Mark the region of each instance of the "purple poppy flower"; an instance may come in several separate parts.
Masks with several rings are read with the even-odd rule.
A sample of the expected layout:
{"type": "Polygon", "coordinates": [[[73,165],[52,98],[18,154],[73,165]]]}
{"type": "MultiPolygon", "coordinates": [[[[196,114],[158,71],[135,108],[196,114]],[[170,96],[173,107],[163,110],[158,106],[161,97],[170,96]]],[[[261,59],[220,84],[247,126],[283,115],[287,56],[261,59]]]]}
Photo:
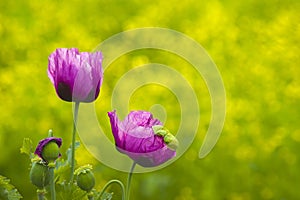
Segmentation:
{"type": "Polygon", "coordinates": [[[134,111],[130,112],[126,118],[121,122],[118,118],[115,111],[108,113],[110,120],[112,131],[117,149],[122,153],[126,154],[138,164],[144,167],[152,167],[157,166],[163,163],[172,158],[176,155],[176,151],[168,147],[162,136],[155,133],[153,129],[156,125],[163,125],[158,119],[154,119],[150,112],[142,111],[134,111]]]}
{"type": "Polygon", "coordinates": [[[62,155],[59,152],[59,148],[62,144],[62,139],[60,138],[53,137],[49,137],[40,141],[35,151],[36,156],[37,155],[45,161],[45,162],[54,161],[59,157],[62,155]],[[54,146],[53,144],[54,142],[54,146]]]}
{"type": "Polygon", "coordinates": [[[63,100],[70,102],[72,101],[77,102],[92,102],[98,97],[103,78],[102,59],[102,52],[87,53],[89,52],[79,52],[77,48],[58,48],[49,56],[48,61],[48,76],[55,88],[57,95],[63,100]]]}

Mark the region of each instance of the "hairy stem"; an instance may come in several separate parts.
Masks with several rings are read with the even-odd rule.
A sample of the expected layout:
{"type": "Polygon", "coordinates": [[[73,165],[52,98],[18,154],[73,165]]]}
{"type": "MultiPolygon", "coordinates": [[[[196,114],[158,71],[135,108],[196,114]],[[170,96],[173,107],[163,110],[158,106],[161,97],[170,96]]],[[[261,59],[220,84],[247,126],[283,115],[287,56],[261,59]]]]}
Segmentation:
{"type": "Polygon", "coordinates": [[[136,163],[137,162],[134,162],[128,175],[127,183],[126,190],[126,200],[129,200],[130,194],[130,188],[132,176],[136,163]]]}
{"type": "Polygon", "coordinates": [[[88,200],[94,200],[94,196],[92,195],[88,195],[88,200]]]}
{"type": "Polygon", "coordinates": [[[46,193],[45,189],[40,190],[39,188],[37,191],[37,194],[38,200],[45,200],[45,193],[46,193]]]}
{"type": "Polygon", "coordinates": [[[80,103],[79,102],[75,102],[74,114],[73,119],[74,117],[73,126],[72,138],[71,151],[71,176],[70,181],[72,186],[73,184],[74,175],[75,165],[75,148],[76,132],[76,128],[78,115],[79,105],[80,103]]]}
{"type": "Polygon", "coordinates": [[[56,193],[55,189],[54,174],[54,166],[52,166],[49,168],[50,174],[50,188],[51,200],[56,200],[56,193]]]}

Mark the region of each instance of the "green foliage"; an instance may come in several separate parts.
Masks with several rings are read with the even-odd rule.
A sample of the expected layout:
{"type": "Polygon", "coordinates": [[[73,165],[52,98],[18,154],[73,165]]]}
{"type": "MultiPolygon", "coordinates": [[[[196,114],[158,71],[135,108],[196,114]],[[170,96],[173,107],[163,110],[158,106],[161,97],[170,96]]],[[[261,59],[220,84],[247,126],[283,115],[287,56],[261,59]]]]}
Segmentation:
{"type": "MultiPolygon", "coordinates": [[[[75,184],[70,183],[71,168],[70,164],[71,156],[71,146],[66,150],[67,159],[65,160],[61,158],[55,161],[55,169],[54,180],[58,199],[67,200],[71,198],[75,200],[88,199],[90,195],[94,197],[100,198],[100,192],[92,188],[95,186],[95,180],[94,176],[92,172],[92,165],[88,164],[79,167],[74,173],[77,177],[75,184]]],[[[49,190],[49,167],[46,162],[42,161],[37,156],[35,159],[31,159],[30,182],[38,188],[38,194],[41,190],[44,195],[49,196],[46,191],[49,190]]],[[[0,187],[1,195],[7,195],[11,199],[17,198],[17,190],[12,187],[14,186],[8,185],[9,181],[5,177],[1,178],[0,187]]],[[[27,154],[31,158],[33,157],[32,142],[30,138],[24,138],[22,147],[20,148],[21,152],[27,154]]],[[[108,193],[104,193],[100,199],[108,199],[108,200],[112,198],[112,194],[108,193]]],[[[75,142],[75,151],[79,148],[81,142],[75,142]]]]}
{"type": "MultiPolygon", "coordinates": [[[[62,158],[58,160],[57,159],[55,171],[56,182],[59,184],[63,184],[70,181],[71,173],[71,146],[67,149],[66,153],[67,157],[66,159],[62,158]]],[[[76,143],[75,141],[75,150],[77,150],[79,148],[80,144],[81,143],[77,141],[76,143]]],[[[76,164],[76,160],[75,158],[75,162],[76,164]]]]}
{"type": "Polygon", "coordinates": [[[56,183],[60,184],[61,183],[68,182],[70,180],[71,172],[71,167],[67,161],[62,160],[58,160],[56,163],[55,175],[56,179],[56,183]]]}
{"type": "Polygon", "coordinates": [[[5,177],[0,175],[0,199],[14,200],[18,200],[22,198],[22,197],[18,191],[14,186],[10,184],[10,180],[5,177]]]}
{"type": "Polygon", "coordinates": [[[23,144],[21,148],[20,147],[20,152],[26,154],[31,158],[33,158],[33,147],[31,139],[27,138],[24,138],[23,140],[23,144]]]}
{"type": "Polygon", "coordinates": [[[98,200],[111,200],[113,196],[113,193],[107,193],[105,192],[101,197],[99,196],[100,194],[95,195],[95,199],[98,200]]]}
{"type": "MultiPolygon", "coordinates": [[[[71,156],[72,158],[71,149],[71,144],[66,153],[67,155],[67,161],[70,165],[71,163],[71,158],[72,160],[71,156]]],[[[79,148],[80,144],[79,140],[78,142],[77,140],[75,143],[75,150],[77,150],[79,148]]]]}
{"type": "Polygon", "coordinates": [[[76,200],[87,199],[86,196],[87,193],[74,185],[72,189],[71,189],[69,184],[65,182],[56,185],[57,198],[63,200],[69,200],[70,198],[76,200]]]}

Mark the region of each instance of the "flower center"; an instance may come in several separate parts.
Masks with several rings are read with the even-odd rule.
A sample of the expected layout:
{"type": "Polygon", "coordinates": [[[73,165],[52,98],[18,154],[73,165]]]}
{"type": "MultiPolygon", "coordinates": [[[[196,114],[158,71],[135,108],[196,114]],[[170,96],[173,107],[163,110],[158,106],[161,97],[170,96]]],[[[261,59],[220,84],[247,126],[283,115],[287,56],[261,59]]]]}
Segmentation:
{"type": "Polygon", "coordinates": [[[70,86],[68,84],[61,82],[59,83],[58,84],[57,89],[57,93],[62,100],[63,98],[63,100],[71,102],[72,100],[72,92],[70,86]]]}

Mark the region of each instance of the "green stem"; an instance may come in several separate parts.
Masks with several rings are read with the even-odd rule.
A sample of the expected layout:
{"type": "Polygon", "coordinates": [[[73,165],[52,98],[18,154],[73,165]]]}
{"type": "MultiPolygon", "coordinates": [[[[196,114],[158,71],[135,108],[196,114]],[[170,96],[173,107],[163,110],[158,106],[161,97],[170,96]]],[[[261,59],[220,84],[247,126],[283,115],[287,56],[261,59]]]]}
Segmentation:
{"type": "Polygon", "coordinates": [[[44,200],[45,198],[45,190],[44,189],[42,190],[37,190],[37,192],[38,200],[44,200]]]}
{"type": "Polygon", "coordinates": [[[110,185],[114,183],[119,184],[122,190],[122,200],[124,200],[125,196],[125,188],[122,182],[118,180],[114,180],[116,179],[112,180],[111,180],[108,182],[106,184],[102,190],[99,196],[100,200],[102,196],[106,190],[110,185]]]}
{"type": "Polygon", "coordinates": [[[129,174],[128,175],[127,183],[126,192],[126,200],[129,200],[130,192],[130,188],[132,176],[136,163],[135,161],[132,166],[129,174]]]}
{"type": "Polygon", "coordinates": [[[88,195],[88,200],[94,200],[94,196],[92,195],[88,195]]]}
{"type": "Polygon", "coordinates": [[[44,200],[44,194],[42,193],[38,193],[38,200],[44,200]]]}
{"type": "Polygon", "coordinates": [[[48,132],[48,137],[53,137],[53,133],[52,129],[49,129],[48,132]]]}
{"type": "Polygon", "coordinates": [[[50,172],[50,188],[51,200],[56,200],[56,193],[55,188],[54,173],[54,166],[50,166],[49,170],[50,172]]]}
{"type": "Polygon", "coordinates": [[[76,132],[76,128],[78,115],[79,105],[80,103],[79,102],[75,102],[74,114],[73,118],[74,116],[73,127],[72,137],[71,152],[71,179],[70,177],[71,187],[73,184],[74,175],[75,165],[75,146],[76,132]]]}

